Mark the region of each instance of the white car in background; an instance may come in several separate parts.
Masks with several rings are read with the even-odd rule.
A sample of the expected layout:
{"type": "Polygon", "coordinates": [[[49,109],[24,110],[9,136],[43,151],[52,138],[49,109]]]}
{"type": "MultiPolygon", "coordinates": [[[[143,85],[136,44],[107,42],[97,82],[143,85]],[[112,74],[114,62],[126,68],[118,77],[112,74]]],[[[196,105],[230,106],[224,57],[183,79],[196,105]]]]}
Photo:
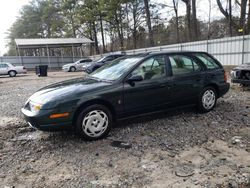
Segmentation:
{"type": "Polygon", "coordinates": [[[81,71],[83,70],[82,66],[85,64],[87,64],[91,62],[92,62],[92,60],[87,58],[88,59],[81,59],[73,63],[67,64],[62,67],[62,70],[66,72],[70,72],[81,71]]]}
{"type": "Polygon", "coordinates": [[[26,74],[27,72],[26,68],[23,66],[17,66],[13,65],[10,63],[4,62],[0,62],[0,75],[9,75],[11,77],[15,77],[17,73],[18,74],[26,74]]]}

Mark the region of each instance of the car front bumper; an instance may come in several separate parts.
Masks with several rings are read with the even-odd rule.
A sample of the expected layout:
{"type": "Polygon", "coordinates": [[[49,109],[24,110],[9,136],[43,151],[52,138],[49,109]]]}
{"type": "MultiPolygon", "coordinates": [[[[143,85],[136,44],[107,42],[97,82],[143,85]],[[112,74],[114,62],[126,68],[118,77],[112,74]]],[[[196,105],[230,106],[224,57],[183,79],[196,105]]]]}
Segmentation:
{"type": "Polygon", "coordinates": [[[69,67],[62,67],[62,70],[65,72],[69,72],[69,67]]]}
{"type": "Polygon", "coordinates": [[[49,131],[60,130],[68,128],[72,128],[72,122],[69,117],[65,118],[51,119],[49,117],[52,113],[53,115],[54,110],[42,110],[38,113],[40,114],[35,114],[28,110],[24,108],[21,109],[25,119],[30,126],[37,129],[45,131],[49,131]]]}
{"type": "Polygon", "coordinates": [[[248,85],[250,86],[250,80],[244,79],[236,79],[235,78],[231,79],[232,84],[233,83],[237,83],[241,84],[248,85]]]}

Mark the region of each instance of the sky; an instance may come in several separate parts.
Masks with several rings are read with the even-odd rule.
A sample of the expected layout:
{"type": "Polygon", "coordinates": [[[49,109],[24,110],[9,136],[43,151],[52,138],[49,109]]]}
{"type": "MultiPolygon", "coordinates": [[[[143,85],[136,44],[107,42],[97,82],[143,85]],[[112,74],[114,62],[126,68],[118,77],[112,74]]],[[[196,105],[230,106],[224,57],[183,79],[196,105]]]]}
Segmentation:
{"type": "MultiPolygon", "coordinates": [[[[3,0],[1,1],[0,12],[0,56],[1,56],[8,51],[7,47],[6,47],[8,40],[6,39],[8,30],[15,21],[22,7],[30,2],[30,0],[3,0]]],[[[197,17],[203,21],[207,21],[208,15],[208,0],[198,0],[197,3],[197,8],[198,6],[197,13],[197,17]]],[[[218,10],[217,11],[215,0],[212,0],[212,10],[213,16],[212,14],[212,19],[216,19],[222,16],[218,10]]],[[[185,5],[184,7],[182,3],[180,3],[181,7],[179,9],[179,15],[181,15],[185,14],[185,5]]],[[[161,2],[165,4],[172,5],[172,0],[157,0],[157,2],[161,2]]],[[[163,15],[166,15],[166,18],[170,13],[166,10],[165,9],[161,11],[163,15]]]]}
{"type": "Polygon", "coordinates": [[[3,0],[1,1],[0,12],[0,56],[7,52],[6,45],[6,33],[11,26],[14,22],[19,13],[20,10],[23,5],[28,4],[30,0],[3,0]]]}

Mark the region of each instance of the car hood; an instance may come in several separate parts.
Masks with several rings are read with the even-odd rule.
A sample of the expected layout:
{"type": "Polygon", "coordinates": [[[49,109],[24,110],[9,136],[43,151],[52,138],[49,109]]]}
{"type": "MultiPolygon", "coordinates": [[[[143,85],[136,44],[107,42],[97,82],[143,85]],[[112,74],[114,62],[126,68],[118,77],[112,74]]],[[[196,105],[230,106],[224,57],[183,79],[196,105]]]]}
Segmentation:
{"type": "Polygon", "coordinates": [[[68,101],[77,100],[78,100],[82,97],[84,93],[89,93],[90,91],[100,89],[107,86],[111,84],[111,83],[99,81],[94,79],[88,78],[76,78],[78,79],[73,79],[61,82],[51,85],[50,85],[39,90],[30,97],[29,100],[36,103],[41,104],[42,104],[42,109],[49,109],[53,108],[59,104],[60,103],[64,103],[68,101]]]}

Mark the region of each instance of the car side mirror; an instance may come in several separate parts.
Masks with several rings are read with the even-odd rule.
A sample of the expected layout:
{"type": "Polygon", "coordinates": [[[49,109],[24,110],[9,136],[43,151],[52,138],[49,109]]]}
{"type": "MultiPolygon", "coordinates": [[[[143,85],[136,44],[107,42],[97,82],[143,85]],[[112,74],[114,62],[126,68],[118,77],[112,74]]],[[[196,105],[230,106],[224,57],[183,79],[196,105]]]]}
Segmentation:
{"type": "Polygon", "coordinates": [[[134,75],[132,76],[126,80],[128,81],[126,82],[131,83],[136,82],[143,81],[143,77],[140,75],[134,75]]]}

